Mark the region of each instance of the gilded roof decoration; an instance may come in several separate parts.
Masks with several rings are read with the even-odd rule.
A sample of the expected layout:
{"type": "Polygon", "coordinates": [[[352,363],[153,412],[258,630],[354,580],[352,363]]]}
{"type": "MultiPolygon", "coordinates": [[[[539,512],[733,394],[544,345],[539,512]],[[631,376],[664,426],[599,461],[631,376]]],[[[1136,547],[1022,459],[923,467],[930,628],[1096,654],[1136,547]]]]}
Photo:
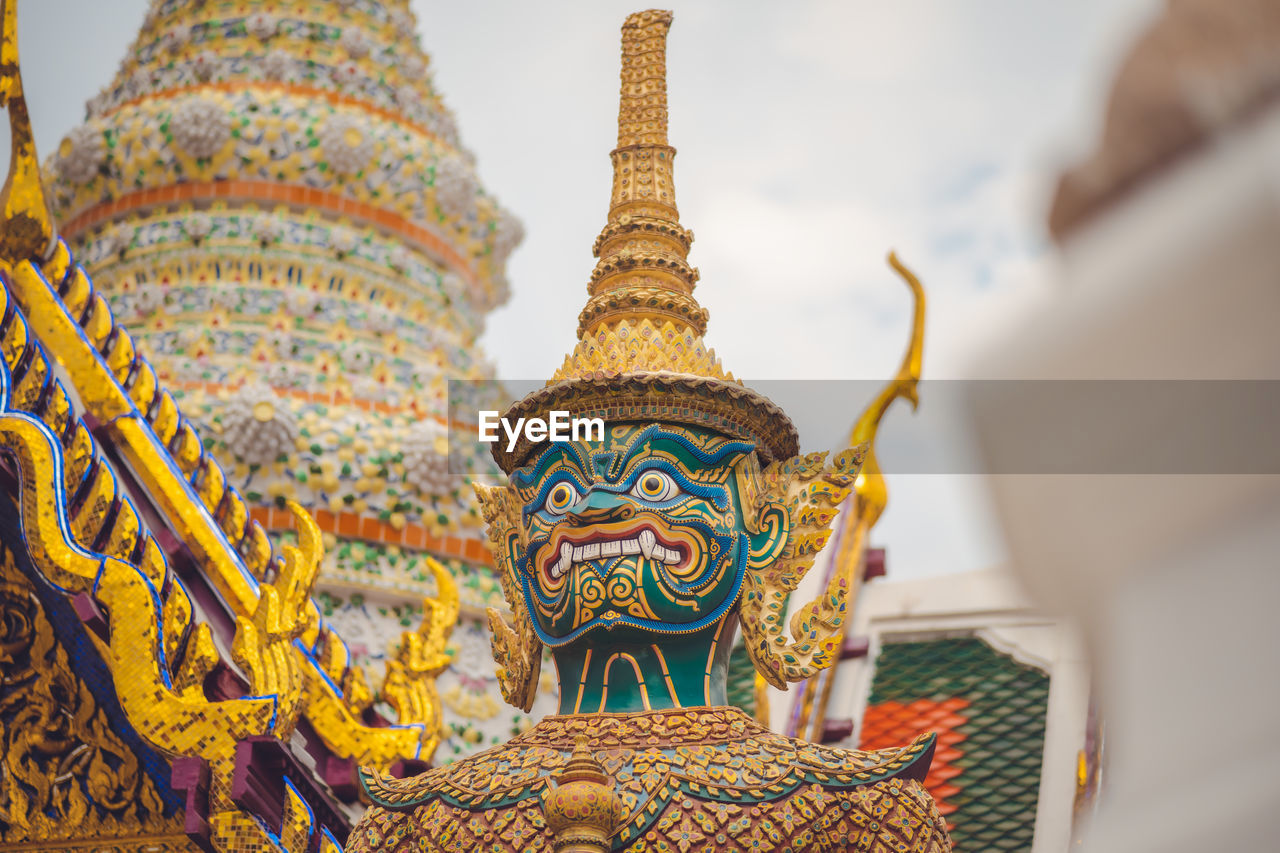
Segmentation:
{"type": "MultiPolygon", "coordinates": [[[[3,0],[0,89],[9,102],[16,157],[5,192],[0,323],[0,448],[5,451],[4,479],[17,506],[0,530],[6,553],[21,551],[22,572],[52,609],[75,612],[56,642],[77,644],[75,656],[52,655],[54,673],[63,662],[90,674],[120,708],[105,730],[91,702],[76,705],[90,729],[68,762],[86,761],[92,810],[85,810],[79,773],[46,777],[71,819],[106,846],[122,827],[138,830],[125,844],[175,850],[172,804],[162,810],[135,767],[134,757],[170,765],[149,770],[167,776],[185,801],[181,831],[205,850],[337,851],[350,823],[338,799],[355,797],[355,762],[387,766],[428,756],[439,742],[439,701],[433,681],[448,659],[444,645],[458,612],[457,596],[445,568],[431,564],[439,599],[424,602],[424,623],[400,638],[397,666],[389,668],[378,695],[402,713],[394,727],[370,708],[375,696],[338,635],[322,620],[311,596],[323,555],[321,527],[302,507],[289,504],[298,543],[275,549],[242,497],[64,241],[54,241],[25,112],[16,53],[16,12],[13,0],[3,0]],[[302,769],[291,734],[305,720],[311,771],[302,769]],[[133,796],[134,813],[118,809],[117,796],[133,796]],[[128,738],[140,738],[147,750],[121,750],[128,738]],[[265,801],[248,789],[266,784],[265,801]]],[[[36,702],[33,712],[63,715],[66,696],[36,702]]],[[[261,405],[284,400],[257,399],[250,415],[263,424],[276,418],[261,405]]],[[[255,220],[254,239],[270,242],[275,232],[255,220]]]]}
{"type": "Polygon", "coordinates": [[[138,743],[129,743],[113,728],[109,713],[71,663],[66,649],[55,637],[52,621],[31,581],[18,565],[18,555],[0,545],[0,599],[4,676],[0,697],[0,726],[5,772],[2,787],[5,811],[0,820],[0,845],[24,843],[24,849],[62,849],[67,839],[91,836],[101,839],[148,834],[185,844],[180,816],[164,781],[154,778],[153,754],[138,743]]]}
{"type": "MultiPolygon", "coordinates": [[[[447,379],[491,379],[493,369],[478,345],[487,313],[510,297],[505,264],[523,236],[523,226],[482,186],[453,118],[435,87],[407,0],[254,0],[232,3],[155,1],[112,81],[88,106],[86,120],[46,162],[49,190],[62,235],[131,333],[131,338],[206,444],[226,462],[214,482],[233,487],[248,520],[278,541],[294,528],[283,501],[295,497],[314,514],[327,548],[318,589],[330,588],[334,619],[363,625],[362,598],[408,613],[438,590],[425,558],[439,558],[457,572],[469,619],[494,596],[476,582],[490,563],[473,494],[446,469],[427,429],[448,429],[447,379]]],[[[401,626],[390,623],[356,647],[355,661],[379,668],[392,662],[401,626]]],[[[496,702],[492,674],[450,667],[441,677],[462,686],[484,683],[496,702]]],[[[487,737],[509,731],[516,719],[485,722],[487,737]]],[[[486,458],[471,470],[497,470],[486,458]]]]}

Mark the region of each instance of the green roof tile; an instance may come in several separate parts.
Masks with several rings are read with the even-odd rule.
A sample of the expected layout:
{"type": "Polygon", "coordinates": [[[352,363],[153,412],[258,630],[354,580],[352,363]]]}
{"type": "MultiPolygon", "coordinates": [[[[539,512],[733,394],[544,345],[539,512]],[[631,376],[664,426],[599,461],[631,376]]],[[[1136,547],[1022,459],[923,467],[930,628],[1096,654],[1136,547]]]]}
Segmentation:
{"type": "MultiPolygon", "coordinates": [[[[956,851],[1027,851],[1031,849],[1038,795],[1049,684],[1047,675],[996,651],[979,639],[968,637],[915,642],[885,642],[877,659],[870,704],[897,703],[907,706],[922,699],[937,702],[960,698],[967,704],[955,713],[965,720],[953,729],[963,737],[953,745],[959,754],[951,763],[962,771],[945,782],[958,790],[944,798],[954,810],[946,815],[953,828],[951,832],[956,851]]],[[[922,720],[921,728],[939,728],[933,721],[922,720]]]]}

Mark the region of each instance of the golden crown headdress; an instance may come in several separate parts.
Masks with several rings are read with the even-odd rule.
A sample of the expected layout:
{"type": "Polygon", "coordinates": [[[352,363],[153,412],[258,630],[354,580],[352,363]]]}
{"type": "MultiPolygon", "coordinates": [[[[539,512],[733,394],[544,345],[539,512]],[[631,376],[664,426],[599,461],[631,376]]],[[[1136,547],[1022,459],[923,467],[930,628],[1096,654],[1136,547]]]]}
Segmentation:
{"type": "MultiPolygon", "coordinates": [[[[673,182],[674,148],[668,143],[665,62],[666,37],[672,20],[672,12],[651,10],[630,15],[623,26],[618,145],[611,153],[614,174],[609,219],[592,247],[598,260],[588,287],[590,297],[579,318],[579,342],[547,385],[512,405],[505,417],[544,417],[549,411],[568,411],[572,417],[598,417],[608,421],[666,421],[704,427],[755,443],[763,462],[789,458],[798,452],[798,432],[782,409],[729,374],[703,340],[709,314],[692,295],[699,274],[687,261],[693,234],[680,224],[673,182]]],[[[524,464],[536,445],[523,438],[509,452],[503,443],[494,443],[493,456],[507,473],[524,464]]]]}

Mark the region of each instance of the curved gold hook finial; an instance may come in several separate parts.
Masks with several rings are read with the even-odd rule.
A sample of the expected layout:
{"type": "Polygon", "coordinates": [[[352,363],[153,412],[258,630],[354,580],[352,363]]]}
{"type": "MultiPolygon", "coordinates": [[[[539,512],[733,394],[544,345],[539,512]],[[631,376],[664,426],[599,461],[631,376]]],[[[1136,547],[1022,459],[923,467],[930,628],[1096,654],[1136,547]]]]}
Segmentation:
{"type": "Polygon", "coordinates": [[[54,228],[43,186],[20,72],[17,31],[17,0],[0,0],[0,103],[8,105],[11,131],[11,160],[7,180],[0,194],[0,260],[11,266],[25,260],[35,260],[47,257],[53,244],[54,228]]]}
{"type": "Polygon", "coordinates": [[[851,445],[866,444],[868,448],[867,458],[855,484],[856,504],[850,508],[850,519],[860,520],[868,530],[874,525],[887,505],[887,490],[875,453],[875,441],[879,425],[889,408],[896,399],[901,398],[911,403],[913,410],[919,406],[918,385],[922,371],[926,300],[923,288],[918,278],[890,251],[887,262],[903,279],[913,294],[913,320],[911,336],[898,372],[867,407],[854,425],[849,441],[851,445]]]}
{"type": "MultiPolygon", "coordinates": [[[[898,371],[863,412],[852,429],[849,443],[867,448],[865,461],[853,484],[854,498],[836,522],[840,529],[832,579],[844,585],[848,607],[852,609],[858,590],[857,582],[871,532],[887,505],[887,487],[875,454],[875,442],[880,423],[894,401],[900,398],[909,401],[914,409],[918,407],[918,386],[922,369],[926,298],[920,281],[898,258],[894,252],[889,252],[888,263],[900,275],[912,292],[914,305],[911,336],[898,371]]],[[[810,739],[819,740],[823,732],[834,679],[831,673],[820,674],[806,682],[796,732],[802,736],[812,719],[810,739]]],[[[849,626],[841,625],[839,641],[843,642],[849,626]]]]}

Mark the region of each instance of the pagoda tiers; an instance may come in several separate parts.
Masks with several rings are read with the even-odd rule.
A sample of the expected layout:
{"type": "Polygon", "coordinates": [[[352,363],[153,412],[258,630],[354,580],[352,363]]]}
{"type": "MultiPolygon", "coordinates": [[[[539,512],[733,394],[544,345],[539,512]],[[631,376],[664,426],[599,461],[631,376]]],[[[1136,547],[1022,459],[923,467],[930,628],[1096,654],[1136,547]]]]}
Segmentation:
{"type": "Polygon", "coordinates": [[[441,680],[448,735],[441,759],[504,740],[529,721],[502,704],[487,653],[488,635],[477,615],[501,601],[471,489],[447,470],[447,379],[491,379],[492,367],[477,344],[487,312],[507,300],[506,260],[522,238],[522,225],[479,186],[473,161],[435,87],[407,0],[155,0],[113,81],[87,104],[87,117],[45,161],[45,183],[60,232],[209,447],[225,462],[227,481],[241,492],[249,515],[275,538],[289,539],[295,523],[284,502],[293,498],[311,511],[326,547],[317,596],[323,617],[346,635],[354,660],[379,667],[437,589],[427,556],[441,560],[457,582],[464,617],[454,641],[460,653],[441,680]]]}

